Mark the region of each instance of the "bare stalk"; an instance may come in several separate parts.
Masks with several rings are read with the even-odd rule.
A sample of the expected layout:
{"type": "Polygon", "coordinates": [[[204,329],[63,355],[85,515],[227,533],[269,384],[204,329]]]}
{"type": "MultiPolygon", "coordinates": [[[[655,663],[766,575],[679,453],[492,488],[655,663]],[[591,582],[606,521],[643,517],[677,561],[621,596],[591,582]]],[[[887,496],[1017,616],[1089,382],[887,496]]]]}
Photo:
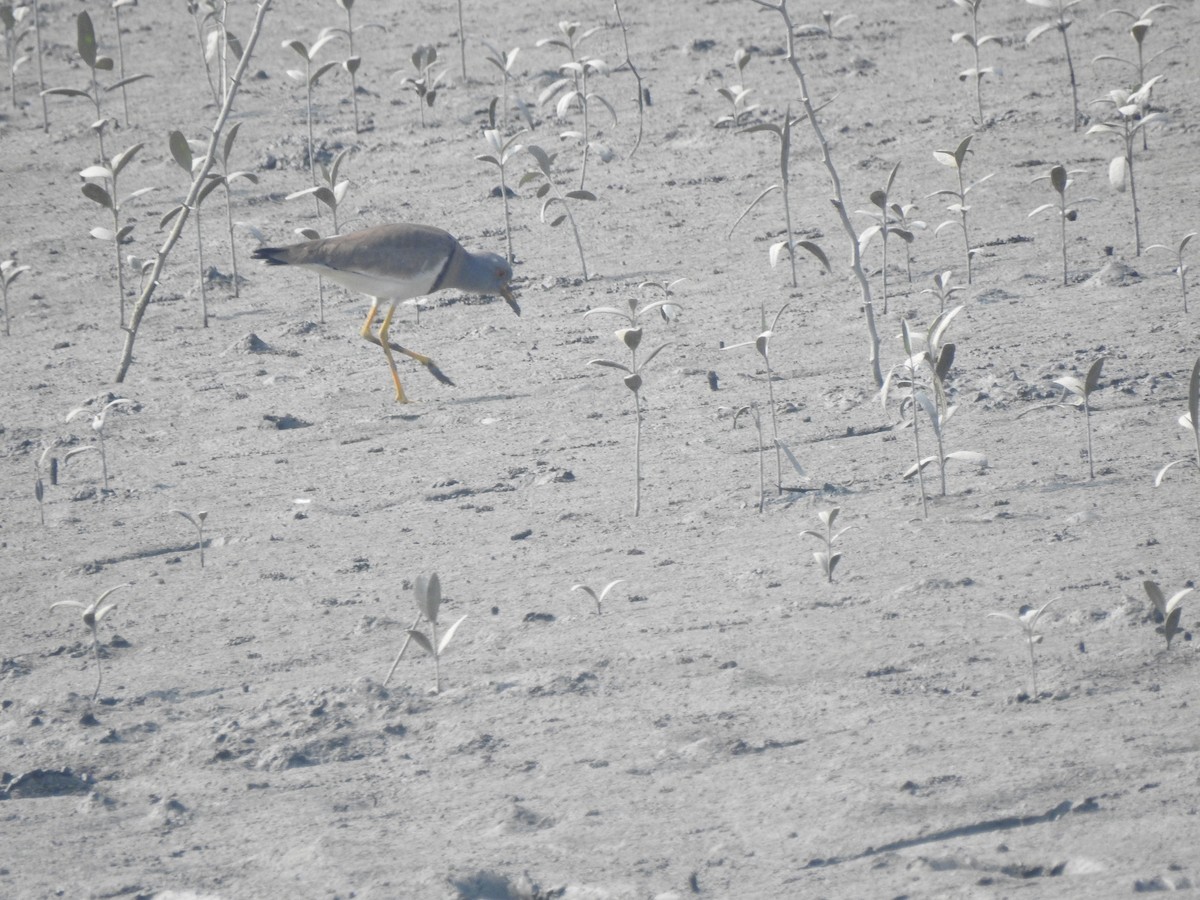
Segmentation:
{"type": "Polygon", "coordinates": [[[139,325],[147,310],[168,257],[181,235],[191,210],[197,205],[200,192],[206,183],[207,177],[217,158],[217,147],[245,73],[249,65],[267,13],[273,0],[260,0],[253,28],[233,77],[228,94],[214,124],[203,162],[194,174],[192,184],[180,213],[175,216],[171,231],[157,252],[153,268],[142,292],[132,312],[123,349],[114,381],[122,384],[132,362],[134,346],[139,325]]]}
{"type": "Polygon", "coordinates": [[[749,0],[762,7],[777,12],[783,20],[787,35],[787,60],[799,84],[802,104],[818,145],[821,149],[822,161],[829,175],[834,195],[830,200],[837,211],[851,247],[851,267],[860,285],[870,344],[869,357],[873,377],[877,386],[883,386],[883,376],[879,356],[880,340],[876,326],[870,283],[862,264],[856,231],[850,220],[843,197],[841,182],[831,156],[829,145],[819,125],[796,50],[795,39],[795,26],[786,7],[786,1],[749,0]]]}

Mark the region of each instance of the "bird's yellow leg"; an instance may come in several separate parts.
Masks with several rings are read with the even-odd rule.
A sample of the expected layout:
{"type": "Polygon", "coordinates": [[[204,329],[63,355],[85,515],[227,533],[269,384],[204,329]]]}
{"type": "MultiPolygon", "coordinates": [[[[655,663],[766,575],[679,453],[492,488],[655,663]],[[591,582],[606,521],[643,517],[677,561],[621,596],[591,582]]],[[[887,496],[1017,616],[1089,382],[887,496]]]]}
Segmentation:
{"type": "Polygon", "coordinates": [[[391,371],[396,391],[396,403],[408,403],[407,399],[402,387],[388,337],[392,320],[397,303],[393,301],[380,326],[379,332],[375,340],[383,349],[391,371]]]}

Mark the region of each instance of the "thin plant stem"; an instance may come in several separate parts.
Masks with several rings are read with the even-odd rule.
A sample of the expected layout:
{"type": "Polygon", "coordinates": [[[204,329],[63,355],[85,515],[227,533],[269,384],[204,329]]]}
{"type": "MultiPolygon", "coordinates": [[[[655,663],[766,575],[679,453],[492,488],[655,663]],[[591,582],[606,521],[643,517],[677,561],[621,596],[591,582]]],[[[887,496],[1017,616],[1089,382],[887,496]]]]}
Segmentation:
{"type": "Polygon", "coordinates": [[[459,33],[461,72],[464,85],[468,80],[466,64],[465,46],[466,40],[465,36],[463,10],[463,5],[462,0],[458,0],[457,5],[459,33]]]}
{"type": "MultiPolygon", "coordinates": [[[[119,79],[123,81],[125,77],[125,61],[123,47],[123,41],[121,33],[120,9],[119,5],[113,5],[115,21],[118,50],[119,79]]],[[[126,128],[131,126],[126,86],[122,84],[121,88],[125,123],[126,128]]]]}
{"type": "Polygon", "coordinates": [[[750,0],[755,4],[778,13],[784,21],[787,35],[786,42],[787,51],[786,58],[798,82],[805,113],[821,151],[822,160],[830,178],[833,194],[832,201],[851,246],[851,266],[859,283],[870,342],[869,359],[875,384],[882,388],[883,376],[879,354],[880,340],[876,326],[870,283],[862,264],[856,231],[849,217],[843,195],[840,178],[833,160],[828,143],[819,124],[796,49],[795,34],[796,29],[786,6],[786,1],[750,0]]]}
{"type": "Polygon", "coordinates": [[[38,5],[38,0],[32,0],[32,5],[34,20],[34,30],[36,46],[36,55],[38,71],[39,89],[41,93],[41,101],[43,117],[43,129],[45,133],[49,133],[48,108],[45,92],[45,85],[42,54],[42,44],[40,34],[40,15],[38,5]]]}
{"type": "Polygon", "coordinates": [[[181,235],[191,209],[198,203],[198,198],[217,156],[217,147],[237,93],[250,62],[267,13],[271,7],[272,0],[260,0],[254,24],[231,82],[231,88],[213,126],[203,161],[193,176],[193,181],[180,213],[174,218],[170,232],[156,254],[154,264],[145,286],[132,312],[114,382],[123,383],[132,363],[134,347],[139,326],[148,308],[168,257],[181,235]]]}
{"type": "MultiPolygon", "coordinates": [[[[389,671],[382,684],[385,689],[393,674],[404,655],[411,641],[411,634],[406,634],[405,639],[389,671]]],[[[410,631],[417,628],[423,616],[419,613],[413,623],[409,630],[410,631]]]]}
{"type": "Polygon", "coordinates": [[[640,486],[641,482],[640,467],[641,420],[640,391],[634,391],[636,413],[635,420],[635,484],[634,517],[638,516],[640,512],[640,486]]]}

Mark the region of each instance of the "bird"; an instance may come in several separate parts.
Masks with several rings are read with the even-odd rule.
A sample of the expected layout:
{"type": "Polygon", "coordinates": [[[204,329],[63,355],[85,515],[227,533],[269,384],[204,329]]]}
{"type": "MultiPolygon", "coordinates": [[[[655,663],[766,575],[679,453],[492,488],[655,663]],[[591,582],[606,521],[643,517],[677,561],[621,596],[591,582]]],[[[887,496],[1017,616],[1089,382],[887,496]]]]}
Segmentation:
{"type": "Polygon", "coordinates": [[[382,348],[389,364],[398,403],[407,403],[392,351],[401,352],[427,368],[441,383],[452,384],[429,357],[388,340],[396,303],[451,288],[478,294],[499,293],[518,316],[522,313],[511,289],[512,269],[505,258],[495,253],[473,253],[467,250],[448,231],[432,226],[405,223],[376,226],[347,234],[280,247],[260,247],[251,255],[271,266],[294,266],[312,271],[333,282],[371,297],[371,306],[360,332],[362,337],[382,348]],[[372,331],[382,299],[391,303],[377,331],[372,331]]]}

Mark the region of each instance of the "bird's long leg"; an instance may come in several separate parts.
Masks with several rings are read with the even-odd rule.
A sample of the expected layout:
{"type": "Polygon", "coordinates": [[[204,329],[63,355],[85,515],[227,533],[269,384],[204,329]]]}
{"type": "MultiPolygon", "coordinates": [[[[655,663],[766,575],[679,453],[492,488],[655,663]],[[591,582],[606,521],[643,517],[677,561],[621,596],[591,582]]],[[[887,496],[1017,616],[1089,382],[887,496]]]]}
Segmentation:
{"type": "Polygon", "coordinates": [[[382,347],[388,362],[396,390],[396,401],[400,403],[408,403],[407,399],[402,388],[392,352],[386,340],[386,329],[390,327],[390,320],[395,308],[395,303],[392,304],[380,328],[379,337],[371,331],[378,311],[378,298],[372,297],[372,304],[360,332],[363,338],[382,347]]]}
{"type": "Polygon", "coordinates": [[[380,326],[376,340],[383,349],[391,371],[396,391],[396,403],[407,403],[408,401],[401,385],[391,346],[388,340],[388,335],[397,303],[393,300],[380,326]]]}
{"type": "Polygon", "coordinates": [[[396,401],[402,403],[408,402],[402,388],[392,351],[400,352],[426,367],[435,378],[444,384],[453,385],[451,379],[444,374],[431,358],[402,346],[389,340],[389,332],[397,303],[392,303],[380,326],[378,333],[373,333],[372,328],[378,309],[378,298],[372,298],[372,305],[360,332],[363,338],[382,347],[387,358],[396,389],[396,401]]]}

